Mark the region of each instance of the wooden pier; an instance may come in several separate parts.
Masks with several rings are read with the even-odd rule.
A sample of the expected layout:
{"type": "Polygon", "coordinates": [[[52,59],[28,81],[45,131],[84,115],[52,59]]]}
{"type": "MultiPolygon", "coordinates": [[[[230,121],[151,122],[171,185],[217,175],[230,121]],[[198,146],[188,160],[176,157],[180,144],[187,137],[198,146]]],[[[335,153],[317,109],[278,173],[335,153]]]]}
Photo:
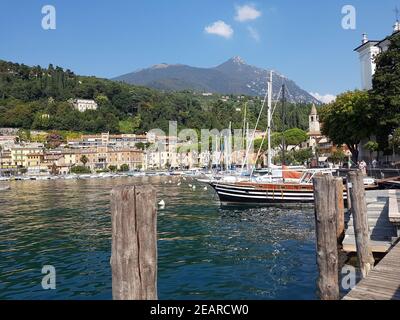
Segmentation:
{"type": "MultiPolygon", "coordinates": [[[[400,197],[400,191],[396,193],[396,190],[381,190],[377,191],[366,191],[367,212],[370,235],[370,240],[369,245],[373,253],[387,253],[400,236],[400,213],[399,209],[400,197]]],[[[348,212],[346,215],[347,226],[343,243],[343,250],[346,252],[357,252],[356,247],[353,217],[348,212]]]]}
{"type": "MultiPolygon", "coordinates": [[[[358,283],[342,300],[400,300],[400,244],[399,240],[400,232],[400,212],[399,208],[400,198],[400,193],[395,190],[385,190],[383,191],[370,191],[366,192],[367,212],[368,223],[370,231],[370,238],[369,245],[373,253],[387,253],[385,257],[369,272],[367,276],[358,283]]],[[[353,218],[349,219],[345,238],[343,242],[343,249],[348,252],[356,252],[353,218]]]]}
{"type": "Polygon", "coordinates": [[[351,290],[342,300],[400,300],[400,243],[398,243],[381,261],[369,274],[367,277],[359,282],[356,287],[351,290]]]}
{"type": "Polygon", "coordinates": [[[400,212],[399,208],[400,198],[400,192],[393,190],[370,191],[366,192],[361,171],[348,172],[347,181],[348,212],[345,221],[345,238],[340,237],[342,216],[342,200],[335,195],[335,189],[342,191],[344,186],[339,183],[335,186],[335,178],[331,177],[321,176],[314,178],[315,215],[316,223],[317,253],[317,263],[319,271],[318,285],[319,295],[322,300],[339,300],[338,267],[338,250],[357,253],[357,257],[362,279],[344,298],[344,300],[400,300],[400,212]],[[376,261],[372,253],[386,254],[382,260],[375,266],[376,261]]]}

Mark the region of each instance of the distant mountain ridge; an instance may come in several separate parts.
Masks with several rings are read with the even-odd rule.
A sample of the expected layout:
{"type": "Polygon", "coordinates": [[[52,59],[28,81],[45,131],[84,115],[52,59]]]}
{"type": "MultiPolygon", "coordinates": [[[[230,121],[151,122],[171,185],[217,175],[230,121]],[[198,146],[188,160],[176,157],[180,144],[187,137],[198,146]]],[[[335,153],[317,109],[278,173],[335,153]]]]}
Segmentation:
{"type": "MultiPolygon", "coordinates": [[[[139,85],[167,91],[174,91],[191,90],[201,92],[209,92],[213,93],[258,96],[264,96],[266,92],[267,81],[270,71],[247,64],[241,57],[234,57],[216,67],[210,68],[202,68],[179,64],[172,65],[164,63],[158,64],[151,67],[117,77],[112,80],[125,82],[131,84],[139,85]]],[[[299,103],[311,103],[320,104],[322,103],[306,91],[302,89],[293,81],[275,72],[273,74],[273,88],[274,96],[277,96],[284,82],[287,89],[286,96],[288,101],[299,103]]]]}

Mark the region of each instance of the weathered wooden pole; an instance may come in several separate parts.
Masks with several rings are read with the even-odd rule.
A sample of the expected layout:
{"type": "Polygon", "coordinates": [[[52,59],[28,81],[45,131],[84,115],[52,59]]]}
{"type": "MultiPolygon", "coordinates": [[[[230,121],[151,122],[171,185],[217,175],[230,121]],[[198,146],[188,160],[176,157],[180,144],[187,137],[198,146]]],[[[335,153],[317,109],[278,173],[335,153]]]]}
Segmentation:
{"type": "Polygon", "coordinates": [[[347,202],[347,206],[348,212],[351,212],[351,202],[350,187],[349,189],[350,184],[348,180],[348,177],[346,180],[346,186],[347,202]]]}
{"type": "Polygon", "coordinates": [[[319,271],[318,286],[321,300],[339,300],[338,262],[337,235],[337,221],[335,205],[336,199],[336,183],[332,176],[324,175],[320,175],[313,178],[314,189],[315,205],[316,235],[317,241],[317,263],[319,271]]]}
{"type": "Polygon", "coordinates": [[[344,201],[343,194],[344,190],[343,179],[339,177],[340,178],[334,178],[335,186],[335,205],[337,228],[337,239],[340,243],[343,239],[344,234],[345,230],[344,211],[344,201]]]}
{"type": "Polygon", "coordinates": [[[369,229],[367,211],[365,192],[364,181],[363,182],[364,177],[361,171],[357,170],[358,171],[352,171],[348,173],[348,182],[350,183],[351,211],[353,216],[355,237],[356,242],[357,254],[360,266],[362,277],[365,278],[373,267],[374,265],[374,258],[369,243],[369,229]]]}
{"type": "Polygon", "coordinates": [[[111,193],[112,231],[112,254],[111,258],[112,278],[112,292],[114,300],[153,300],[157,299],[157,223],[156,194],[155,190],[151,185],[145,186],[125,186],[114,188],[111,193]]]}

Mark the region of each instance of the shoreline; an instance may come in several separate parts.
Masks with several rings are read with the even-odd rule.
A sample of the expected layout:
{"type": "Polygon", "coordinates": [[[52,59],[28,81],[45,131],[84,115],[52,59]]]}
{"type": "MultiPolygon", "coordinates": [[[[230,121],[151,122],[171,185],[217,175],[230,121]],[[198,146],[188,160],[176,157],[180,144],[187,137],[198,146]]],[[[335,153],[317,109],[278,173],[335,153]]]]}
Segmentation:
{"type": "Polygon", "coordinates": [[[175,176],[196,177],[201,176],[203,173],[200,174],[196,172],[188,171],[171,172],[163,171],[149,171],[145,172],[138,172],[116,173],[85,174],[79,174],[57,175],[29,175],[6,177],[0,177],[0,182],[29,181],[61,180],[71,180],[94,179],[117,178],[137,177],[166,176],[175,176]]]}

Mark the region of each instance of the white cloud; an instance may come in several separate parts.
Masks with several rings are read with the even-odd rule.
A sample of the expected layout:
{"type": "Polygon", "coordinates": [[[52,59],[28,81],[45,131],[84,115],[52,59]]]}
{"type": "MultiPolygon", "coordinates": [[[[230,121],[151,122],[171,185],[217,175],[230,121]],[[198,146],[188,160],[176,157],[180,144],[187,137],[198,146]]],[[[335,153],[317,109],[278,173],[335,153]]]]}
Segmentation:
{"type": "Polygon", "coordinates": [[[247,29],[251,37],[257,42],[261,41],[260,40],[260,35],[257,29],[254,28],[250,26],[248,26],[247,29]]]}
{"type": "Polygon", "coordinates": [[[231,26],[227,24],[223,21],[221,20],[219,20],[210,25],[205,27],[205,32],[209,34],[213,34],[216,35],[221,36],[228,39],[232,37],[234,33],[234,32],[231,26]]]}
{"type": "Polygon", "coordinates": [[[310,93],[312,96],[323,103],[330,103],[336,100],[336,96],[330,94],[322,95],[318,93],[310,93]]]}
{"type": "Polygon", "coordinates": [[[258,18],[262,15],[262,12],[258,10],[252,5],[245,5],[241,6],[236,6],[236,13],[235,20],[240,22],[244,22],[257,19],[258,18]]]}

